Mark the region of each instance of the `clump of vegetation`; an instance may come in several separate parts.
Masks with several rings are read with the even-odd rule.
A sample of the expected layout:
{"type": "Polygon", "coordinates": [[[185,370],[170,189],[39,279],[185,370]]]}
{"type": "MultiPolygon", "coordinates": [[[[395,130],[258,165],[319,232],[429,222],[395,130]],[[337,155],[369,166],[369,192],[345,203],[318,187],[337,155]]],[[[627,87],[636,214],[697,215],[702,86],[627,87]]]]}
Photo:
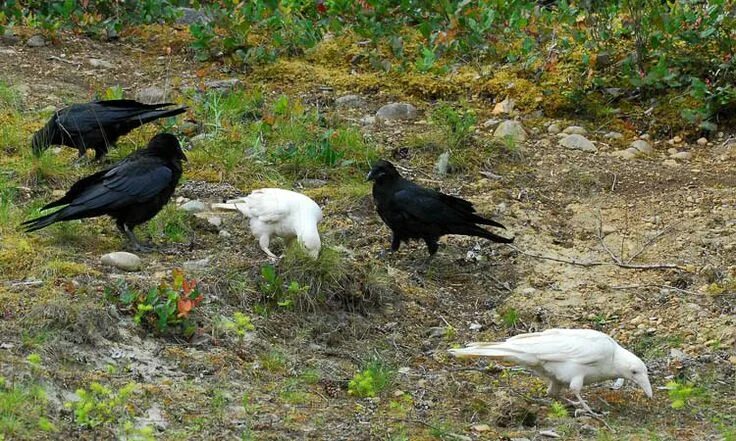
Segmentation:
{"type": "Polygon", "coordinates": [[[702,389],[696,387],[690,383],[685,383],[678,381],[671,381],[667,383],[666,387],[668,391],[668,396],[671,402],[671,407],[677,411],[686,407],[688,403],[702,395],[703,393],[702,389]]]}
{"type": "Polygon", "coordinates": [[[547,417],[551,419],[561,419],[568,418],[569,414],[565,406],[561,403],[557,401],[553,401],[548,410],[547,417]]]}
{"type": "Polygon", "coordinates": [[[123,284],[115,288],[106,287],[106,298],[115,298],[125,308],[134,314],[133,318],[134,322],[162,333],[177,333],[189,338],[196,331],[197,325],[191,314],[204,298],[199,289],[197,282],[193,279],[186,279],[184,273],[181,269],[174,269],[172,273],[172,279],[171,283],[163,282],[158,286],[151,288],[147,294],[143,294],[123,284]],[[117,297],[112,293],[117,292],[117,297]]]}
{"type": "Polygon", "coordinates": [[[128,401],[138,386],[134,383],[130,383],[115,391],[97,382],[94,382],[89,385],[89,390],[81,388],[75,391],[80,400],[65,403],[65,406],[73,411],[75,422],[82,426],[93,428],[103,424],[107,424],[115,422],[121,419],[126,419],[130,416],[128,413],[128,401]]]}
{"type": "Polygon", "coordinates": [[[348,394],[363,398],[368,397],[374,397],[390,386],[395,375],[395,371],[391,367],[379,360],[373,360],[361,371],[355,374],[353,378],[349,381],[348,388],[348,394]]]}
{"type": "Polygon", "coordinates": [[[435,108],[431,115],[431,120],[441,131],[447,145],[450,149],[455,149],[466,146],[469,141],[471,140],[477,119],[474,112],[470,109],[466,108],[456,108],[446,103],[443,103],[435,108]]]}
{"type": "Polygon", "coordinates": [[[241,340],[245,337],[247,333],[255,330],[255,327],[252,323],[250,317],[238,311],[236,311],[233,315],[232,319],[225,319],[224,327],[227,331],[236,335],[239,340],[241,340]]]}
{"type": "Polygon", "coordinates": [[[4,377],[0,377],[0,439],[31,439],[38,430],[45,432],[57,432],[56,426],[46,415],[46,408],[48,401],[46,393],[43,387],[34,383],[11,383],[4,377]]]}

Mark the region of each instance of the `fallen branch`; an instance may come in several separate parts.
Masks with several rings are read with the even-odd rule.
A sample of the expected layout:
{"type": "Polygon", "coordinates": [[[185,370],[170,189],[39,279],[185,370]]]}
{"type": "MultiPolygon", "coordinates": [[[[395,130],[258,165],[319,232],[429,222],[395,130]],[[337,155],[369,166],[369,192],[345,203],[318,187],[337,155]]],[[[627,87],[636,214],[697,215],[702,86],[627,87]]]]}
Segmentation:
{"type": "Polygon", "coordinates": [[[680,292],[691,295],[698,295],[698,293],[673,286],[664,284],[633,284],[635,285],[630,285],[610,286],[611,289],[619,290],[630,289],[636,289],[654,287],[674,290],[680,292]]]}
{"type": "MultiPolygon", "coordinates": [[[[679,265],[666,263],[648,264],[632,264],[623,262],[615,258],[613,262],[593,261],[584,261],[553,256],[548,256],[524,251],[513,245],[508,244],[509,247],[521,254],[526,256],[540,259],[553,261],[586,267],[601,266],[616,266],[627,269],[643,270],[662,269],[677,269],[684,270],[685,268],[679,265]]],[[[613,256],[613,255],[609,249],[609,253],[613,256]]]]}
{"type": "Polygon", "coordinates": [[[571,259],[567,259],[560,257],[551,256],[547,256],[529,252],[522,250],[514,245],[508,244],[509,247],[521,254],[526,256],[540,259],[553,261],[575,265],[587,267],[608,265],[609,263],[605,262],[593,261],[583,261],[571,259]]]}

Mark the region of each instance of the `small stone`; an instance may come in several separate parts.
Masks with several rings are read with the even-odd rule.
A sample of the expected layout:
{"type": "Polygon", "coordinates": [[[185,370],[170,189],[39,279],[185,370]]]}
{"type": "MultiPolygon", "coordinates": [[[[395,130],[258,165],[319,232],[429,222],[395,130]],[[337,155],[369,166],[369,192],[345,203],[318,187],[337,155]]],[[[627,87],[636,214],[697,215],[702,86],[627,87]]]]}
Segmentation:
{"type": "Polygon", "coordinates": [[[218,233],[219,236],[226,239],[232,237],[232,234],[225,230],[220,230],[218,233]]]}
{"type": "Polygon", "coordinates": [[[730,359],[728,359],[731,364],[736,365],[736,355],[733,355],[728,358],[730,359]]]}
{"type": "Polygon", "coordinates": [[[204,258],[199,260],[193,261],[187,261],[182,264],[183,268],[187,271],[199,271],[208,269],[210,265],[210,258],[204,258]]]}
{"type": "Polygon", "coordinates": [[[572,134],[583,135],[587,133],[587,131],[584,127],[578,126],[569,126],[563,130],[563,133],[568,134],[572,134]]]}
{"type": "Polygon", "coordinates": [[[554,438],[556,439],[562,437],[554,431],[552,430],[544,430],[539,432],[539,435],[550,438],[554,438]]]}
{"type": "Polygon", "coordinates": [[[479,331],[481,328],[482,330],[482,325],[478,323],[474,322],[469,325],[469,330],[474,331],[479,331]]]}
{"type": "Polygon", "coordinates": [[[176,24],[185,25],[189,25],[197,23],[205,24],[211,22],[212,20],[204,11],[192,8],[184,7],[178,8],[179,16],[176,21],[176,24]]]}
{"type": "Polygon", "coordinates": [[[407,103],[391,103],[383,106],[378,110],[375,116],[376,120],[414,120],[418,118],[418,111],[414,105],[407,103]]]}
{"type": "Polygon", "coordinates": [[[650,154],[654,152],[653,148],[651,146],[646,140],[640,139],[632,142],[630,146],[641,152],[646,154],[650,154]]]}
{"type": "Polygon", "coordinates": [[[676,136],[672,138],[672,141],[676,144],[680,143],[682,142],[682,138],[680,136],[676,136]]]}
{"type": "Polygon", "coordinates": [[[518,438],[518,437],[516,438],[510,438],[510,441],[530,441],[529,438],[522,437],[518,438]]]}
{"type": "Polygon", "coordinates": [[[491,428],[489,425],[485,424],[478,424],[480,425],[476,425],[472,426],[472,430],[478,432],[486,432],[491,430],[491,428]]]}
{"type": "Polygon", "coordinates": [[[443,176],[447,175],[449,169],[449,165],[450,151],[441,154],[438,159],[435,167],[438,175],[443,176]]]}
{"type": "Polygon", "coordinates": [[[314,178],[304,178],[299,180],[295,183],[297,187],[308,188],[318,188],[327,185],[328,181],[324,179],[314,178]]]}
{"type": "Polygon", "coordinates": [[[145,417],[139,417],[135,418],[135,423],[137,428],[149,427],[153,427],[160,431],[164,431],[168,428],[169,424],[164,418],[162,414],[161,410],[159,406],[154,404],[152,407],[147,410],[145,417]]]}
{"type": "Polygon", "coordinates": [[[205,88],[209,90],[214,90],[222,92],[230,91],[241,85],[241,81],[235,77],[230,79],[218,80],[213,80],[205,82],[205,88]]]}
{"type": "Polygon", "coordinates": [[[684,152],[678,152],[674,154],[671,155],[671,158],[676,159],[684,160],[688,160],[692,159],[692,153],[683,151],[684,152]]]}
{"type": "Polygon", "coordinates": [[[91,58],[87,60],[89,65],[93,67],[93,68],[106,69],[111,69],[115,67],[113,64],[107,61],[100,59],[95,58],[91,58]]]}
{"type": "Polygon", "coordinates": [[[150,87],[139,90],[136,94],[136,100],[142,103],[147,104],[159,104],[165,102],[165,92],[161,89],[157,87],[150,87]]]}
{"type": "Polygon", "coordinates": [[[707,145],[708,143],[708,142],[707,138],[703,137],[700,137],[696,142],[698,145],[703,146],[707,145]]]}
{"type": "Polygon", "coordinates": [[[395,390],[393,394],[394,397],[399,397],[405,394],[405,392],[401,390],[395,390]]]}
{"type": "Polygon", "coordinates": [[[222,218],[218,216],[211,216],[207,218],[207,222],[212,225],[216,227],[220,227],[222,224],[222,218]]]}
{"type": "Polygon", "coordinates": [[[605,235],[607,235],[613,233],[617,231],[617,229],[615,226],[608,224],[604,224],[601,229],[601,232],[605,235]]]}
{"type": "Polygon", "coordinates": [[[515,100],[507,97],[507,98],[500,102],[495,105],[492,111],[492,115],[502,115],[506,114],[507,115],[512,113],[514,109],[515,104],[515,100]]]}
{"type": "Polygon", "coordinates": [[[498,125],[493,135],[494,138],[503,140],[509,138],[517,142],[526,140],[528,136],[521,122],[514,120],[505,120],[498,125]]]}
{"type": "Polygon", "coordinates": [[[359,123],[363,126],[367,126],[374,125],[377,119],[373,116],[364,116],[364,117],[360,119],[359,123]]]}
{"type": "Polygon", "coordinates": [[[119,269],[132,272],[139,271],[141,268],[142,263],[140,258],[135,254],[127,252],[114,252],[103,255],[101,259],[102,264],[113,266],[119,269]]]}
{"type": "Polygon", "coordinates": [[[670,167],[674,167],[678,166],[678,162],[672,159],[668,159],[663,161],[663,165],[670,167]]]}
{"type": "Polygon", "coordinates": [[[580,134],[569,134],[558,142],[559,145],[566,148],[576,150],[581,150],[587,152],[596,152],[597,150],[596,146],[589,140],[585,137],[580,134]]]}
{"type": "Polygon", "coordinates": [[[349,95],[341,96],[335,100],[335,106],[339,108],[355,108],[364,107],[366,104],[366,100],[359,95],[351,94],[349,95]]]}
{"type": "Polygon", "coordinates": [[[43,36],[39,35],[34,35],[26,41],[26,45],[30,47],[41,47],[46,46],[47,43],[43,36]]]}
{"type": "Polygon", "coordinates": [[[623,134],[619,132],[613,131],[609,131],[611,132],[607,132],[604,136],[604,138],[608,139],[619,140],[624,138],[623,134]]]}
{"type": "Polygon", "coordinates": [[[197,213],[205,210],[206,208],[205,204],[198,200],[192,200],[185,203],[179,207],[183,211],[191,213],[197,213]]]}
{"type": "Polygon", "coordinates": [[[202,133],[192,137],[189,141],[190,143],[193,148],[196,148],[206,143],[211,140],[215,138],[214,134],[206,133],[202,133]]]}
{"type": "Polygon", "coordinates": [[[637,155],[638,151],[636,153],[632,152],[628,149],[624,150],[621,150],[615,151],[611,153],[611,156],[615,156],[628,160],[634,159],[637,155]]]}
{"type": "Polygon", "coordinates": [[[496,127],[501,121],[500,119],[492,118],[487,120],[482,124],[483,128],[487,129],[491,129],[496,127]]]}
{"type": "Polygon", "coordinates": [[[640,134],[639,138],[646,141],[650,140],[651,136],[649,134],[645,133],[641,135],[640,134]]]}
{"type": "Polygon", "coordinates": [[[556,123],[551,123],[547,128],[547,132],[550,134],[557,134],[561,132],[561,127],[556,123]]]}
{"type": "Polygon", "coordinates": [[[678,151],[676,148],[670,148],[666,151],[671,155],[673,155],[679,152],[678,151]]]}
{"type": "Polygon", "coordinates": [[[684,361],[688,359],[689,357],[682,351],[678,349],[674,348],[670,349],[670,358],[677,361],[684,361]]]}

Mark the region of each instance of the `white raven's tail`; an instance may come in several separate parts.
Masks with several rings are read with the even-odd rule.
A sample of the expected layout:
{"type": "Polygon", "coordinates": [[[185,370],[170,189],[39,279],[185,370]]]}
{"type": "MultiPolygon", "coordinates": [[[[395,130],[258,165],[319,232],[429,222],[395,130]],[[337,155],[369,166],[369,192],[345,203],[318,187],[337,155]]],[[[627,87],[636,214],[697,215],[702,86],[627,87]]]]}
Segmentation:
{"type": "Polygon", "coordinates": [[[503,347],[504,343],[496,343],[492,342],[490,343],[476,342],[474,343],[469,343],[467,347],[459,349],[450,349],[449,352],[457,357],[464,357],[479,356],[497,358],[506,358],[518,356],[520,352],[507,347],[503,347]]]}

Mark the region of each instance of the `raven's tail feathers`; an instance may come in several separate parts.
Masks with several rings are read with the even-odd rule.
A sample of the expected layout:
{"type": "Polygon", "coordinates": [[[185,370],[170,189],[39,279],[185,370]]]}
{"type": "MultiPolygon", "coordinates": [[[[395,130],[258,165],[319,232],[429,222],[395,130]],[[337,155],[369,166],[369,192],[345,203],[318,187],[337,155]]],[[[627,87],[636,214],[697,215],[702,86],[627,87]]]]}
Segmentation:
{"type": "Polygon", "coordinates": [[[185,106],[172,109],[153,110],[149,112],[144,113],[137,117],[141,122],[143,124],[162,118],[166,118],[184,113],[188,109],[185,106]]]}
{"type": "Polygon", "coordinates": [[[30,232],[38,230],[50,225],[58,221],[64,219],[59,219],[59,215],[61,211],[58,211],[53,213],[46,215],[33,219],[22,222],[21,224],[24,228],[24,232],[30,232]]]}

